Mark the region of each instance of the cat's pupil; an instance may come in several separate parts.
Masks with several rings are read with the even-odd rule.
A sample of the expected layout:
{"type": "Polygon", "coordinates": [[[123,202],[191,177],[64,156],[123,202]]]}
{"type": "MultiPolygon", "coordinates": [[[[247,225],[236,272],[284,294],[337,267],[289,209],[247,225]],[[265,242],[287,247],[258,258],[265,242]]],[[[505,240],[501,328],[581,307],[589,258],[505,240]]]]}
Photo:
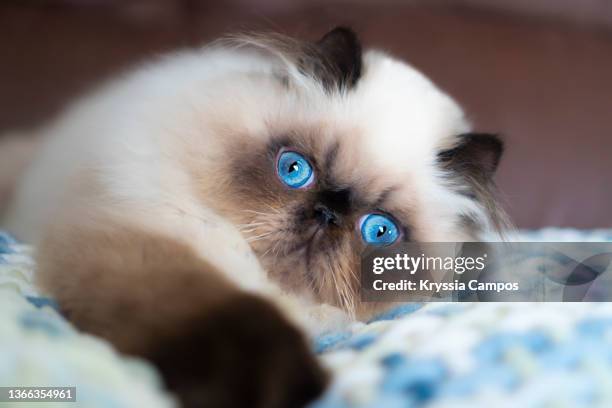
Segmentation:
{"type": "Polygon", "coordinates": [[[299,163],[296,161],[289,166],[289,173],[294,172],[299,170],[299,163]]]}
{"type": "Polygon", "coordinates": [[[377,237],[382,237],[387,231],[387,227],[385,226],[379,226],[378,229],[377,233],[377,237]]]}

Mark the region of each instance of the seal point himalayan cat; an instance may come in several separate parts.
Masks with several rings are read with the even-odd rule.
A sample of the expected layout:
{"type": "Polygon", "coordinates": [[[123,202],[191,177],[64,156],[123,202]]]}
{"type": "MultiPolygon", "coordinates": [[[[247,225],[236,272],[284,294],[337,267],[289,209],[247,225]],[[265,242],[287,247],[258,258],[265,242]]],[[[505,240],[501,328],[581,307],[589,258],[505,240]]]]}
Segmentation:
{"type": "Polygon", "coordinates": [[[386,305],[359,302],[359,255],[367,245],[387,245],[402,241],[461,241],[478,239],[483,233],[502,230],[505,216],[495,203],[492,177],[502,153],[502,142],[494,135],[473,133],[459,106],[414,68],[378,50],[363,50],[357,37],[350,29],[338,27],[314,43],[274,34],[234,36],[199,49],[175,53],[138,68],[81,99],[48,126],[36,132],[40,143],[18,183],[12,183],[20,171],[8,169],[13,192],[4,215],[4,226],[21,239],[36,246],[39,286],[57,301],[67,317],[79,328],[110,340],[120,351],[148,358],[158,366],[170,390],[188,407],[298,407],[320,395],[329,378],[309,349],[307,336],[359,319],[367,319],[386,305]]]}

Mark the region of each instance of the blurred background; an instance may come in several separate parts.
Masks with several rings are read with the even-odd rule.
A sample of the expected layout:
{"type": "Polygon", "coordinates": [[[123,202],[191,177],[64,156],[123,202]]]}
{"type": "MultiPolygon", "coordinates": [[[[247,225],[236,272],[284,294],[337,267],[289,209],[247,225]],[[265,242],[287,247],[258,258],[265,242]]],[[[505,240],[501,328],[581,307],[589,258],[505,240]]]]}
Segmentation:
{"type": "Polygon", "coordinates": [[[360,35],[365,45],[385,49],[418,67],[463,105],[477,130],[502,134],[507,143],[507,152],[497,176],[510,215],[519,227],[561,226],[583,228],[612,227],[612,33],[612,1],[606,0],[296,0],[235,0],[229,1],[157,0],[0,0],[0,134],[7,129],[36,127],[50,118],[71,100],[117,72],[153,56],[178,47],[196,46],[227,32],[246,29],[267,29],[314,40],[336,25],[351,25],[360,35]]]}

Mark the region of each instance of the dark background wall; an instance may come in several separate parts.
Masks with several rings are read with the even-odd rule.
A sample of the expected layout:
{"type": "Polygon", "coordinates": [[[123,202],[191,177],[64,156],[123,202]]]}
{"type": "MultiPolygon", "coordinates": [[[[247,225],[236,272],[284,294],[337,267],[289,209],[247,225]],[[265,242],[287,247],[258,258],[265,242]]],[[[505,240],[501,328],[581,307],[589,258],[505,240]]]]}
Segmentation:
{"type": "Polygon", "coordinates": [[[156,0],[142,1],[84,0],[60,1],[4,0],[0,5],[0,130],[37,126],[56,113],[75,96],[99,84],[105,78],[137,62],[176,47],[195,46],[229,31],[244,29],[266,29],[314,39],[337,24],[350,24],[360,33],[366,45],[381,47],[411,62],[462,103],[478,130],[502,133],[507,142],[507,154],[497,177],[510,213],[518,226],[612,227],[612,3],[605,0],[563,1],[491,1],[469,0],[318,2],[314,1],[248,0],[220,2],[156,0]]]}

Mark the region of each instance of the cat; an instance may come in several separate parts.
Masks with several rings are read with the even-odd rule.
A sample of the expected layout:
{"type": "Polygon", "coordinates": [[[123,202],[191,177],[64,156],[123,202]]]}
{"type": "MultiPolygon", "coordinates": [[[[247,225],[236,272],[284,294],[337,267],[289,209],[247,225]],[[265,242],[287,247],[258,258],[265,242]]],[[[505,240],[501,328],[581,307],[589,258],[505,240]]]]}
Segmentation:
{"type": "Polygon", "coordinates": [[[59,302],[62,311],[80,329],[109,339],[120,351],[148,358],[158,366],[167,384],[185,406],[236,407],[298,407],[322,393],[330,378],[309,349],[308,336],[358,320],[366,320],[389,305],[359,301],[359,255],[367,245],[388,245],[403,241],[464,241],[503,231],[506,221],[496,198],[493,176],[504,148],[498,136],[473,132],[459,105],[413,67],[383,52],[363,49],[357,35],[349,28],[337,27],[313,43],[275,34],[253,34],[228,37],[199,49],[177,52],[137,68],[77,101],[51,124],[37,132],[42,145],[16,187],[3,224],[19,238],[36,246],[37,284],[59,302]]]}

